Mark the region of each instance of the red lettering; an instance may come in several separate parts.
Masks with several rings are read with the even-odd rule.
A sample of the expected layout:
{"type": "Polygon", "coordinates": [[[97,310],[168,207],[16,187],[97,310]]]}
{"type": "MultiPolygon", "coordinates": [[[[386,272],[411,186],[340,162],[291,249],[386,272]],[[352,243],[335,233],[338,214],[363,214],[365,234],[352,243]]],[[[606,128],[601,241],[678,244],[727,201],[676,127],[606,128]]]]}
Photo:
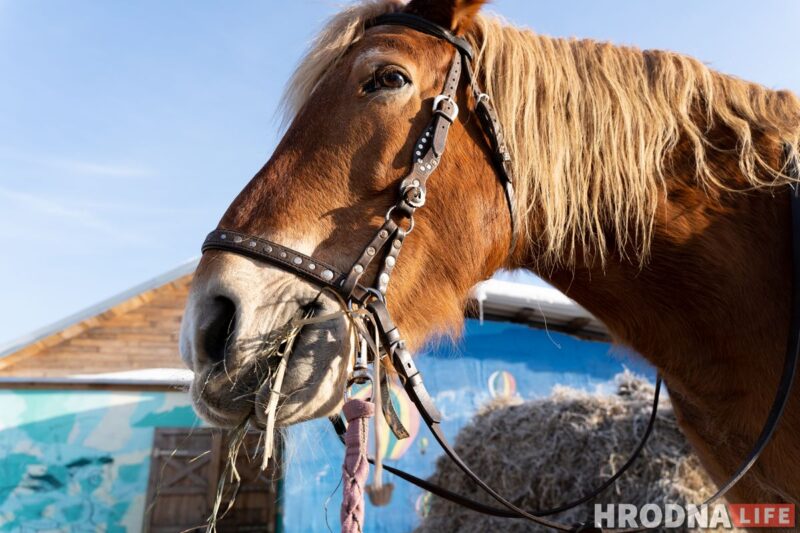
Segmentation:
{"type": "Polygon", "coordinates": [[[738,528],[753,528],[794,527],[796,520],[794,504],[729,504],[728,509],[734,526],[738,528]]]}

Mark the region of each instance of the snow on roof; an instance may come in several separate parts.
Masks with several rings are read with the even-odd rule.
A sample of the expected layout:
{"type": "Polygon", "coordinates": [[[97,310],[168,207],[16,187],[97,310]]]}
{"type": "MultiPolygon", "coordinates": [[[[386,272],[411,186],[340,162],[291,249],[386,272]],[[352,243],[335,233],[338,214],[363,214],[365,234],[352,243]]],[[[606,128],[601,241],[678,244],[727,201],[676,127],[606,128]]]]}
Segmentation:
{"type": "Polygon", "coordinates": [[[476,318],[483,319],[503,320],[528,324],[534,327],[540,327],[600,340],[608,340],[607,328],[589,312],[555,288],[491,279],[477,284],[472,290],[471,297],[477,304],[476,318]]]}
{"type": "Polygon", "coordinates": [[[92,386],[105,386],[150,387],[184,389],[190,385],[194,375],[192,371],[187,369],[165,368],[151,368],[118,372],[90,374],[80,374],[62,377],[0,377],[0,386],[20,388],[21,387],[46,387],[50,388],[92,386]]]}

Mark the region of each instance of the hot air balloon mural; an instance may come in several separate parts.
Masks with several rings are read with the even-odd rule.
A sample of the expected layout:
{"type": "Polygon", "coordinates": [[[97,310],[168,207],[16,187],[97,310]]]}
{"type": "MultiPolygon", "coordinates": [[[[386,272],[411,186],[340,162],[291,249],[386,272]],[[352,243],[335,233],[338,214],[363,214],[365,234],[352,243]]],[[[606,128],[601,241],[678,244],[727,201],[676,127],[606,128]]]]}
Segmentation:
{"type": "Polygon", "coordinates": [[[419,452],[422,456],[426,453],[429,443],[429,441],[427,437],[423,436],[418,441],[418,446],[419,452]]]}
{"type": "MultiPolygon", "coordinates": [[[[382,417],[380,422],[381,448],[381,453],[384,460],[397,460],[405,454],[414,442],[419,431],[421,419],[419,414],[401,386],[392,382],[389,389],[391,399],[400,420],[409,433],[409,437],[401,440],[396,438],[382,417]]],[[[372,397],[372,385],[366,385],[353,394],[353,398],[368,399],[372,397]]]]}
{"type": "Polygon", "coordinates": [[[488,386],[490,394],[492,398],[510,398],[517,395],[517,390],[516,381],[513,375],[507,371],[503,370],[493,372],[488,379],[488,386]]]}
{"type": "Polygon", "coordinates": [[[417,498],[415,502],[415,510],[417,514],[421,518],[427,517],[430,512],[431,503],[433,495],[429,492],[423,491],[417,498]]]}

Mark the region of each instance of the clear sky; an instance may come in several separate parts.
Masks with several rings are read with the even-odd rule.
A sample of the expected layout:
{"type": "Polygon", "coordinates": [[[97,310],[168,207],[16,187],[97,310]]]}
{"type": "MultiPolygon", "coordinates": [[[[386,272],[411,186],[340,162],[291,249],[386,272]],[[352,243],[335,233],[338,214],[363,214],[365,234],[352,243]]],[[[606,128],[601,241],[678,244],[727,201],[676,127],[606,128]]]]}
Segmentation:
{"type": "MultiPolygon", "coordinates": [[[[323,0],[263,1],[192,1],[0,0],[0,303],[0,344],[54,321],[198,256],[200,243],[244,184],[266,161],[279,135],[275,113],[283,86],[310,38],[341,2],[323,0]]],[[[643,47],[669,49],[694,55],[717,69],[773,87],[800,90],[800,2],[793,0],[568,1],[498,0],[490,7],[511,21],[549,35],[590,37],[643,47]]]]}

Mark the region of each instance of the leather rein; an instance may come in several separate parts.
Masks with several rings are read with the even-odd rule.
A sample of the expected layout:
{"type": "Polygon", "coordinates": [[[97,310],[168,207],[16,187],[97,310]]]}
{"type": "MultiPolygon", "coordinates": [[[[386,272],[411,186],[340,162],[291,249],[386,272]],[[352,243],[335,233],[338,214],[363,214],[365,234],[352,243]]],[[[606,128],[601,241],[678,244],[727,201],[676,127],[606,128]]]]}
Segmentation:
{"type": "MultiPolygon", "coordinates": [[[[330,265],[272,241],[234,231],[218,229],[208,234],[201,251],[220,250],[235,253],[268,263],[304,278],[341,296],[348,304],[363,309],[378,332],[373,341],[362,324],[358,334],[363,345],[369,344],[375,365],[385,356],[395,369],[410,399],[447,456],[479,487],[503,507],[484,504],[388,465],[384,469],[421,488],[449,501],[478,512],[500,517],[526,519],[546,527],[561,531],[603,531],[590,523],[568,525],[544,518],[592,500],[616,481],[634,462],[644,447],[655,423],[662,380],[658,376],[648,425],[639,443],[623,467],[598,487],[578,499],[550,509],[524,510],[498,493],[469,468],[448,442],[440,427],[442,416],[429,393],[405,343],[386,306],[386,291],[405,239],[413,229],[415,211],[425,205],[427,181],[440,163],[445,150],[448,132],[460,112],[455,97],[464,76],[474,101],[472,112],[477,116],[490,150],[495,171],[507,203],[511,227],[510,254],[515,249],[517,232],[510,156],[505,144],[500,123],[488,96],[482,92],[472,70],[473,50],[465,39],[423,18],[409,14],[396,13],[379,16],[367,23],[366,28],[384,25],[404,26],[449,42],[456,50],[441,94],[434,98],[431,120],[415,143],[411,170],[400,182],[397,202],[387,211],[384,222],[347,272],[342,272],[330,265]],[[377,258],[381,258],[375,282],[371,285],[361,283],[362,276],[377,258]]],[[[800,191],[796,186],[791,193],[793,252],[791,325],[782,377],[771,409],[755,445],[734,475],[712,496],[702,503],[707,505],[724,496],[752,467],[772,437],[787,403],[796,372],[800,341],[800,222],[800,191]]],[[[399,438],[408,437],[388,398],[388,387],[383,387],[383,409],[388,425],[399,438]]],[[[341,439],[346,427],[344,421],[338,415],[330,418],[341,439]]],[[[794,177],[800,179],[799,163],[794,159],[789,166],[794,177]]],[[[366,357],[356,358],[356,372],[365,370],[366,357]]],[[[652,528],[620,529],[628,533],[648,530],[652,528]]]]}

